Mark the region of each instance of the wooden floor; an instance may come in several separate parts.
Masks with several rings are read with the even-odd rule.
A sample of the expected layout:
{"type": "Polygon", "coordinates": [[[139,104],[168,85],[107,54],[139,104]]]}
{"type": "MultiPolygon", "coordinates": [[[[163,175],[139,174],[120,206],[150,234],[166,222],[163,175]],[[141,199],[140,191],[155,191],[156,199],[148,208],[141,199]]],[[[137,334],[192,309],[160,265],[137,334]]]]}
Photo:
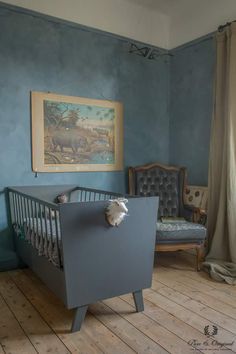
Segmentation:
{"type": "Polygon", "coordinates": [[[144,291],[145,309],[144,313],[135,313],[133,301],[131,294],[107,300],[90,306],[83,326],[81,331],[73,334],[69,333],[72,320],[73,312],[66,310],[62,304],[42,283],[30,270],[22,270],[0,273],[0,354],[5,353],[11,354],[46,353],[121,354],[143,353],[147,354],[178,353],[236,353],[236,287],[212,282],[204,272],[197,273],[193,270],[194,258],[189,254],[172,252],[158,255],[154,267],[152,288],[144,291]]]}

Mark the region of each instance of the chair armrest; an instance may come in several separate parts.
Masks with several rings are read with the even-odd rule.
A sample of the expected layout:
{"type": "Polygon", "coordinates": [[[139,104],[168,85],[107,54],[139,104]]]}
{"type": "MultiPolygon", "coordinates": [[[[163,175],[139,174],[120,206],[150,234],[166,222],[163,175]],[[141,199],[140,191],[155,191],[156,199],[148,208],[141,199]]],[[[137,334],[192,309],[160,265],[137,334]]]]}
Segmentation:
{"type": "Polygon", "coordinates": [[[183,207],[183,216],[184,216],[186,220],[194,222],[205,225],[206,224],[207,216],[206,210],[204,210],[198,207],[196,207],[192,205],[186,205],[186,203],[183,207]]]}
{"type": "Polygon", "coordinates": [[[197,210],[194,216],[194,222],[196,222],[205,226],[207,222],[207,211],[203,209],[199,208],[198,207],[198,212],[197,210]]]}
{"type": "Polygon", "coordinates": [[[196,206],[184,204],[183,206],[182,213],[181,213],[184,218],[189,221],[194,222],[195,216],[195,215],[199,213],[199,208],[195,207],[196,206]]]}

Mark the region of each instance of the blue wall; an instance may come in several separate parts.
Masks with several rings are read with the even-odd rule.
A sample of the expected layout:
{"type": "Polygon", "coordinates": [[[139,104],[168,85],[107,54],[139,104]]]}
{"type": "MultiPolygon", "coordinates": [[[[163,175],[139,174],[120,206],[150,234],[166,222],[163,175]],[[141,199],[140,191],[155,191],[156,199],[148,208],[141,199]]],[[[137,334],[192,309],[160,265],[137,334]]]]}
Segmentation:
{"type": "MultiPolygon", "coordinates": [[[[78,26],[55,21],[42,16],[18,11],[7,6],[0,5],[0,147],[0,190],[11,185],[58,184],[72,183],[115,191],[125,191],[127,178],[126,172],[94,173],[74,173],[42,174],[36,179],[31,170],[30,98],[30,91],[49,91],[61,94],[122,101],[124,105],[124,167],[155,161],[168,163],[169,155],[169,114],[168,109],[169,93],[169,61],[163,57],[156,61],[152,61],[128,53],[129,46],[125,41],[100,33],[83,29],[78,26]]],[[[4,195],[0,193],[0,269],[16,265],[8,227],[4,195]]]]}
{"type": "Polygon", "coordinates": [[[210,132],[211,121],[213,100],[213,83],[215,56],[215,42],[212,36],[211,37],[185,45],[172,51],[170,74],[171,81],[170,86],[170,163],[180,165],[186,166],[188,171],[188,184],[207,185],[210,132]]]}

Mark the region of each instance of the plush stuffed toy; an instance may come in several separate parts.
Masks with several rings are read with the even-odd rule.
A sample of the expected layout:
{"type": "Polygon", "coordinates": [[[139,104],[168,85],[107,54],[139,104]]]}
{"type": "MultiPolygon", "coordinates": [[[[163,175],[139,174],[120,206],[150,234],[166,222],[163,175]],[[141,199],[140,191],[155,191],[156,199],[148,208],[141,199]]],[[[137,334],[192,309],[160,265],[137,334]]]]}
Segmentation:
{"type": "Polygon", "coordinates": [[[107,222],[112,226],[118,226],[124,219],[128,214],[128,210],[125,204],[129,201],[128,200],[124,198],[119,198],[117,199],[109,200],[109,204],[105,212],[107,222]]]}
{"type": "Polygon", "coordinates": [[[60,204],[64,203],[67,203],[69,200],[69,198],[67,194],[63,193],[59,195],[56,197],[56,203],[62,203],[60,204]]]}

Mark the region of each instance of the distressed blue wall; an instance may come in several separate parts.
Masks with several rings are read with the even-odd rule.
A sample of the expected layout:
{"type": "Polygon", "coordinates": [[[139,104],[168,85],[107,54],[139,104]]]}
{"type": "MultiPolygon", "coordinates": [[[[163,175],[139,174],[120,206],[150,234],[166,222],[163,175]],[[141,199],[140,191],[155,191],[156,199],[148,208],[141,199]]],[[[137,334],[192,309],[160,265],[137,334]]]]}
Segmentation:
{"type": "MultiPolygon", "coordinates": [[[[102,99],[109,99],[122,101],[124,105],[124,167],[155,161],[168,163],[169,153],[169,114],[168,110],[169,64],[167,59],[161,58],[157,61],[152,61],[128,53],[128,44],[124,41],[104,34],[82,29],[78,26],[55,21],[33,14],[27,14],[0,4],[0,149],[0,190],[10,185],[56,184],[73,183],[115,191],[126,191],[126,172],[92,173],[75,173],[41,174],[36,180],[31,170],[30,98],[30,91],[50,91],[66,95],[81,96],[102,99]]],[[[0,270],[14,265],[15,261],[11,240],[8,227],[4,195],[0,193],[0,270]]]]}
{"type": "Polygon", "coordinates": [[[188,171],[188,184],[207,185],[210,132],[211,121],[213,100],[213,83],[215,56],[215,42],[211,35],[210,38],[191,43],[172,51],[170,76],[171,80],[170,87],[170,163],[180,165],[186,166],[188,171]]]}

